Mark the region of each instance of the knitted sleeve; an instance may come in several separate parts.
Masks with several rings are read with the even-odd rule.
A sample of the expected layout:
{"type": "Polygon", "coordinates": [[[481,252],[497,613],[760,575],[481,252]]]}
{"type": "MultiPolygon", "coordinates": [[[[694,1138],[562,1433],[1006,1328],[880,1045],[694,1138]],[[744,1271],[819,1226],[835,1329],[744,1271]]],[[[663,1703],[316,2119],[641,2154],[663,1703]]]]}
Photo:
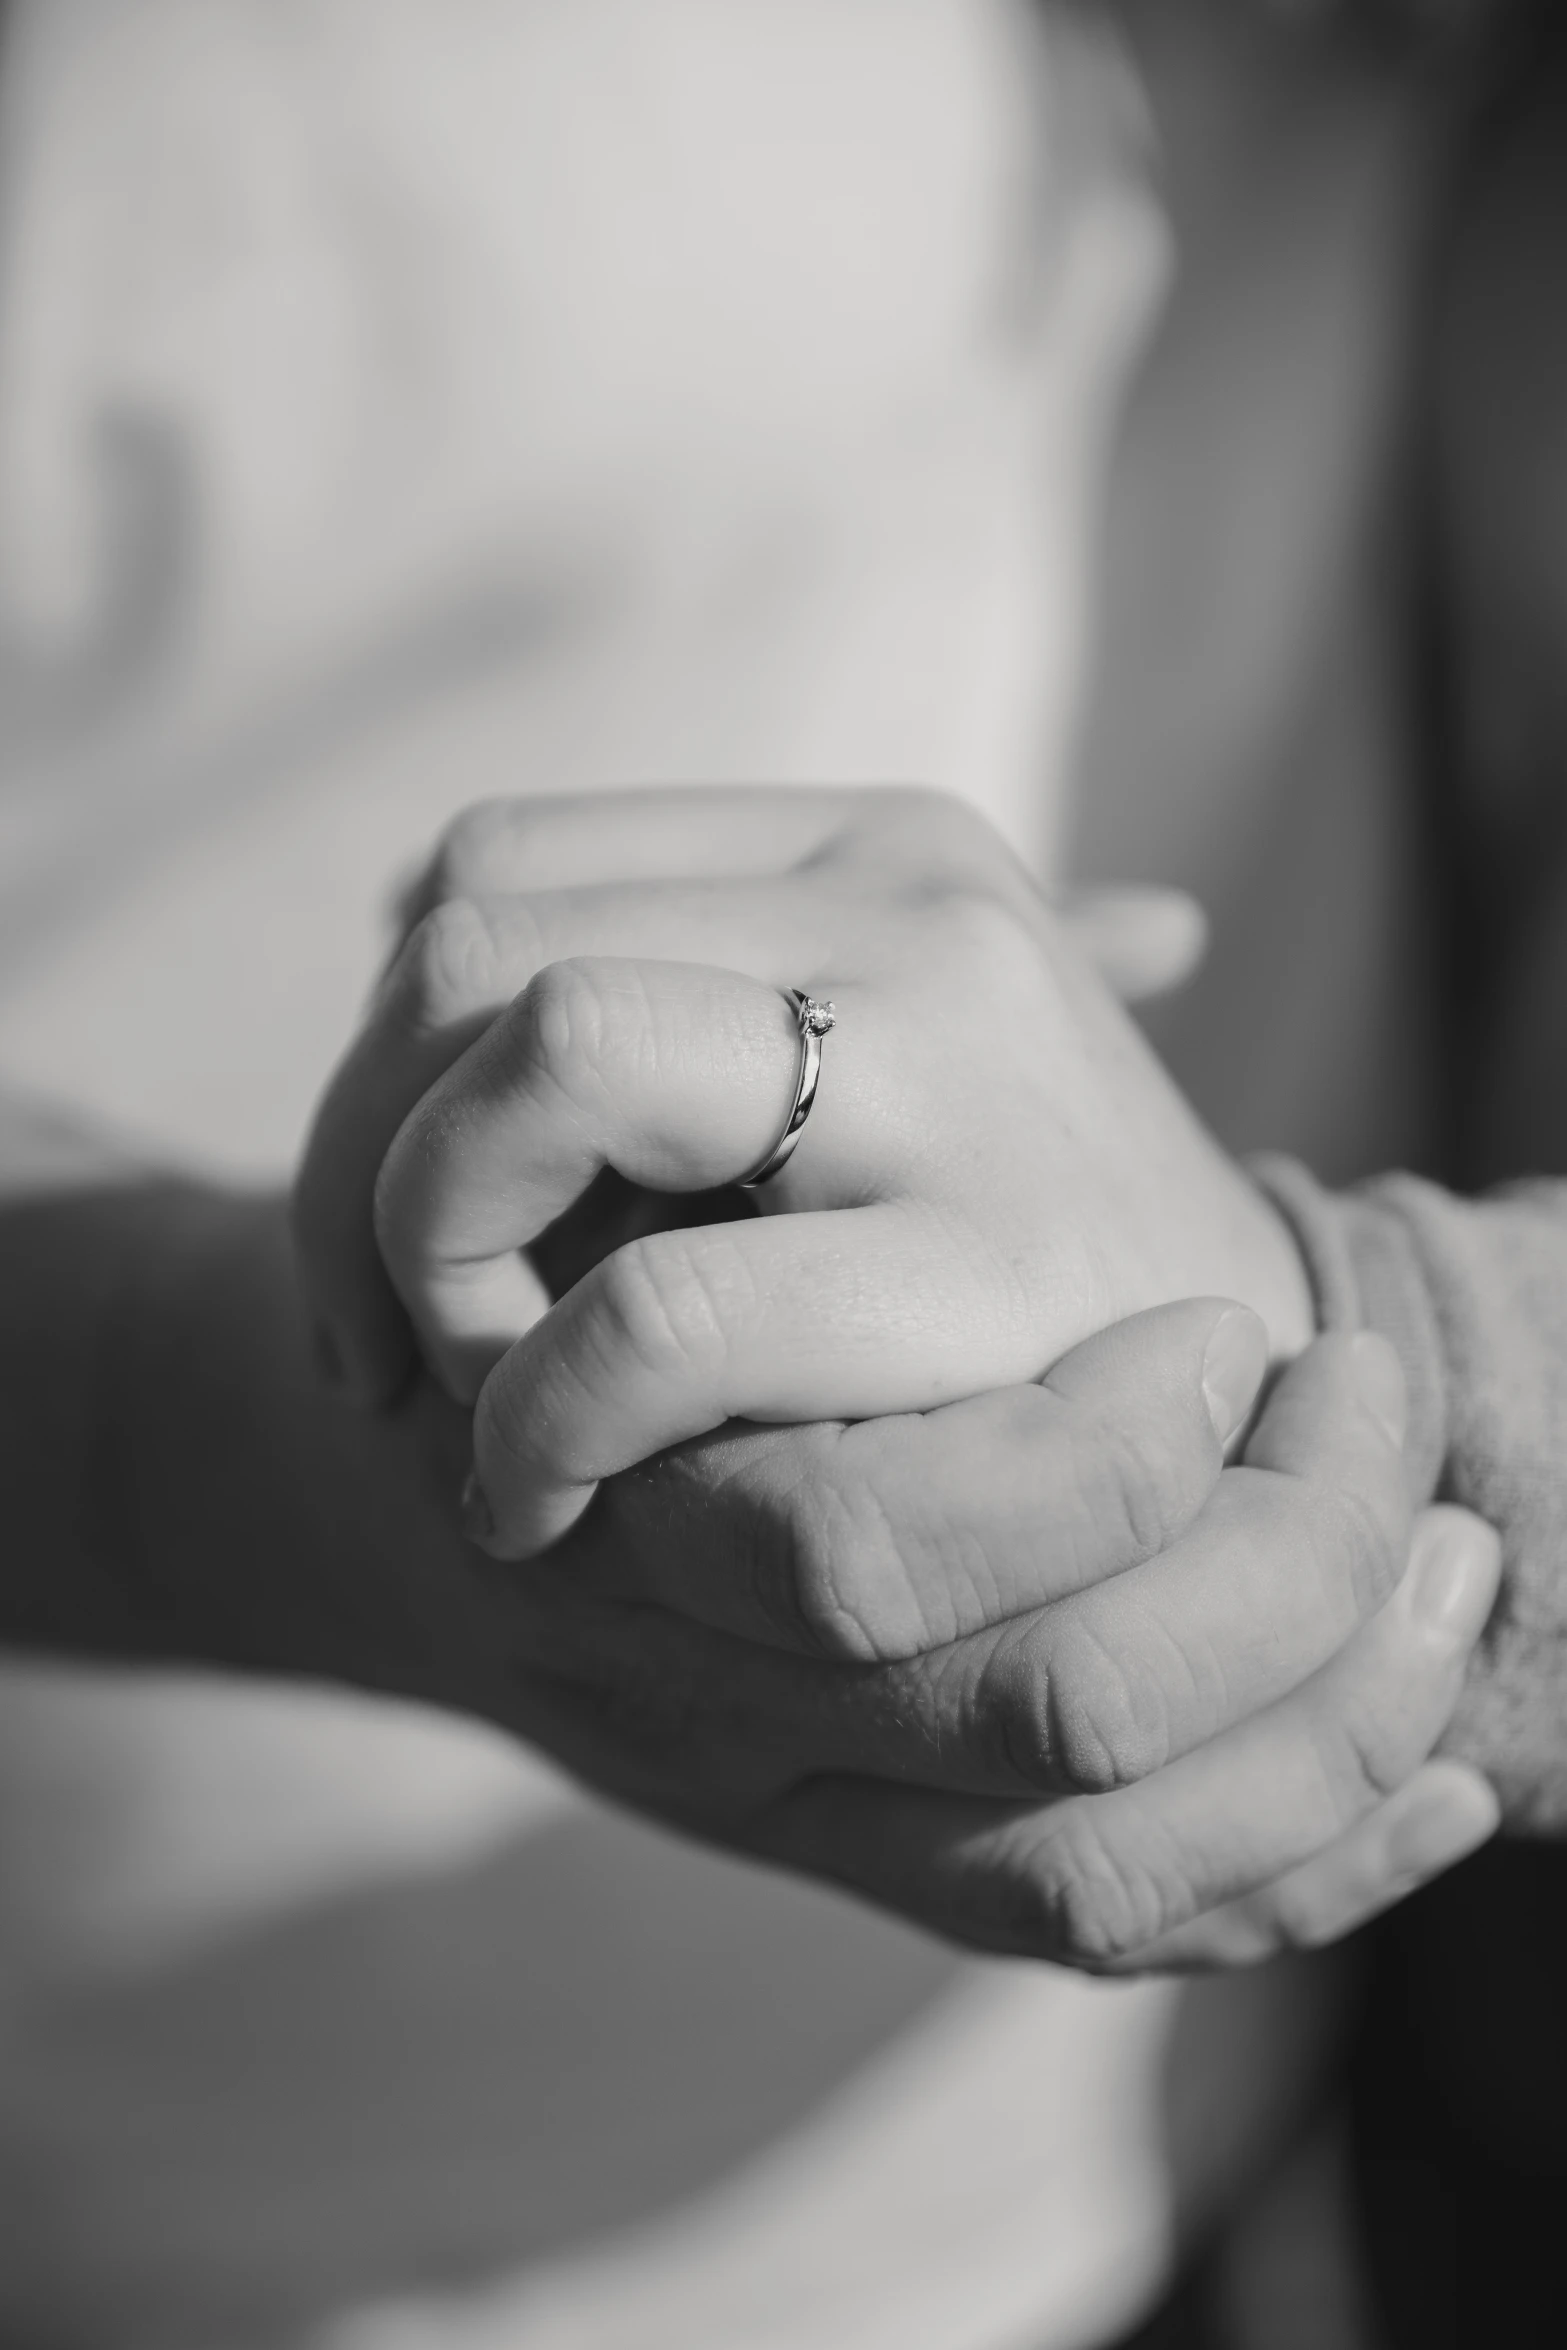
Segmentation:
{"type": "Polygon", "coordinates": [[[1404,1363],[1412,1403],[1408,1454],[1417,1500],[1444,1499],[1470,1508],[1500,1531],[1504,1556],[1502,1591],[1444,1746],[1484,1770],[1500,1793],[1509,1826],[1524,1833],[1567,1835],[1567,1181],[1533,1181],[1465,1200],[1405,1174],[1384,1176],[1348,1194],[1330,1195],[1295,1163],[1268,1158],[1254,1170],[1294,1228],[1310,1269],[1323,1327],[1374,1327],[1396,1344],[1404,1363]]]}

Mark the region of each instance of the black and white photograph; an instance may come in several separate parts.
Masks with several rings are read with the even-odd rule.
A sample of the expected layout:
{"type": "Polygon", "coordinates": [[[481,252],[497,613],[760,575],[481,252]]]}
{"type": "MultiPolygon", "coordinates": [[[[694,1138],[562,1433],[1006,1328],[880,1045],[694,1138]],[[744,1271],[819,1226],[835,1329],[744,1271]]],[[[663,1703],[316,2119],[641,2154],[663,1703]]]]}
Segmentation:
{"type": "Polygon", "coordinates": [[[0,0],[0,2350],[1559,2350],[1567,2332],[1567,20],[1553,0],[0,0]]]}

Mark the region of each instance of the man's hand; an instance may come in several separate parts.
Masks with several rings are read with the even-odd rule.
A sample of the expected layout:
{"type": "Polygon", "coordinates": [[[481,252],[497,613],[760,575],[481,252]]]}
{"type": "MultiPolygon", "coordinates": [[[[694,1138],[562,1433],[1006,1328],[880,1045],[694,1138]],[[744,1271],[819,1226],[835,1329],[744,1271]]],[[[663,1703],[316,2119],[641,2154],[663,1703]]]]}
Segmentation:
{"type": "Polygon", "coordinates": [[[991,836],[951,805],[908,794],[643,794],[611,805],[532,803],[484,811],[454,834],[372,1018],[325,1104],[298,1196],[298,1230],[311,1301],[361,1386],[386,1392],[407,1369],[409,1334],[374,1241],[450,1390],[481,1395],[477,1450],[507,1556],[581,1520],[529,1574],[494,1579],[506,1720],[620,1798],[735,1847],[839,1879],[964,1940],[1105,1969],[1240,1957],[1337,1933],[1490,1833],[1496,1806],[1473,1773],[1428,1763],[1495,1587],[1495,1543],[1463,1513],[1429,1513],[1409,1542],[1398,1366],[1377,1339],[1321,1341],[1280,1379],[1241,1468],[1220,1469],[1268,1356],[1305,1348],[1310,1323],[1299,1262],[1267,1205],[1205,1137],[991,836]],[[734,1200],[670,1198],[733,1182],[772,1141],[791,1060],[781,984],[832,990],[844,1014],[822,1103],[775,1203],[808,1212],[736,1225],[734,1200]],[[1202,1301],[1137,1313],[1206,1275],[1269,1313],[1202,1301]],[[1229,1407],[1206,1413],[1202,1378],[1229,1350],[1229,1407]],[[703,1430],[744,1418],[814,1420],[809,1427],[703,1430]],[[696,950],[732,967],[696,971],[663,958],[696,950]],[[1002,1385],[1061,1356],[1040,1385],[1002,1385]]]}
{"type": "Polygon", "coordinates": [[[1483,1841],[1496,1825],[1495,1799],[1478,1775],[1431,1755],[1496,1587],[1495,1539],[1463,1511],[1425,1512],[1408,1547],[1397,1362],[1377,1338],[1321,1341],[1277,1381],[1242,1467],[1221,1471],[1221,1433],[1247,1410],[1261,1339],[1241,1310],[1197,1301],[1148,1314],[1076,1349],[1041,1387],[1000,1393],[899,1422],[726,1432],[606,1484],[580,1527],[526,1572],[487,1570],[505,1637],[510,1723],[618,1799],[740,1851],[826,1877],[962,1942],[1103,1971],[1232,1963],[1334,1938],[1483,1841]]]}
{"type": "Polygon", "coordinates": [[[1337,1933],[1484,1838],[1496,1808],[1476,1775],[1425,1759],[1441,1730],[1495,1577],[1492,1537],[1460,1512],[1429,1513],[1400,1580],[1407,1509],[1397,1446],[1397,1366],[1377,1341],[1316,1347],[1277,1384],[1244,1469],[1222,1470],[1222,1440],[1251,1410],[1262,1337],[1245,1309],[1202,1301],[1158,1310],[1075,1349],[1043,1383],[890,1423],[725,1431],[612,1481],[557,1553],[523,1571],[491,1562],[457,1535],[451,1502],[468,1450],[467,1414],[423,1384],[392,1413],[370,1416],[323,1396],[306,1363],[279,1206],[109,1172],[103,1189],[17,1202],[0,1219],[0,1264],[10,1305],[0,1345],[9,1564],[0,1579],[0,1634],[15,1644],[339,1679],[485,1717],[652,1817],[844,1885],[968,1942],[1102,1966],[1222,1962],[1337,1933]],[[421,1439],[447,1451],[436,1480],[421,1439]]]}

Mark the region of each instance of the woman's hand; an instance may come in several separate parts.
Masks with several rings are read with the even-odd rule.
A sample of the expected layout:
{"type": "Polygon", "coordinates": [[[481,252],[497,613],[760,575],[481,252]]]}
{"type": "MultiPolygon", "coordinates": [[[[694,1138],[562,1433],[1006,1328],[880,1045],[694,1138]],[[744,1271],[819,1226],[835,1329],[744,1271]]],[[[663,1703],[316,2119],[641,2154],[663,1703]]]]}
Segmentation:
{"type": "Polygon", "coordinates": [[[1309,1301],[1293,1245],[1268,1204],[1211,1142],[994,835],[954,802],[914,792],[643,792],[607,800],[506,802],[460,823],[425,889],[423,912],[322,1111],[298,1191],[300,1249],[312,1302],[361,1385],[385,1390],[407,1359],[382,1262],[448,1390],[477,1404],[476,1462],[497,1555],[536,1551],[573,1522],[599,1478],[734,1417],[795,1421],[922,1409],[1038,1374],[1083,1335],[1164,1298],[1212,1291],[1254,1303],[1284,1356],[1309,1337],[1309,1301]],[[799,1050],[784,985],[836,1000],[818,1103],[792,1162],[759,1200],[793,1213],[735,1220],[736,1195],[695,1228],[646,1230],[645,1195],[721,1192],[762,1161],[787,1111],[799,1050]],[[605,1169],[632,1185],[640,1233],[607,1253],[595,1232],[589,1268],[555,1307],[528,1245],[597,1202],[605,1169]]]}

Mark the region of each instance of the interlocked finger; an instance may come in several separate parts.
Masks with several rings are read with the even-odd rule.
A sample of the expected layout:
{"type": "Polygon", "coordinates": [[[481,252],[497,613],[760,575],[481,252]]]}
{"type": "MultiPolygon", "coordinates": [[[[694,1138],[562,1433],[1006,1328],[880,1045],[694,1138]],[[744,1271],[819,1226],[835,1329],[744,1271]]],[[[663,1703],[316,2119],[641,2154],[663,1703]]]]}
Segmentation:
{"type": "Polygon", "coordinates": [[[874,797],[890,819],[936,795],[897,792],[876,795],[856,787],[694,785],[626,788],[587,793],[498,798],[469,807],[449,825],[427,870],[408,894],[404,913],[411,924],[445,899],[462,896],[534,895],[621,884],[687,883],[705,878],[727,882],[780,877],[811,863],[856,815],[862,802],[874,797]]]}
{"type": "MultiPolygon", "coordinates": [[[[567,958],[600,956],[699,957],[781,987],[834,982],[876,950],[879,909],[896,923],[942,890],[1009,907],[1027,923],[1043,913],[1025,878],[973,813],[941,794],[897,788],[793,789],[664,789],[490,802],[459,817],[404,907],[407,935],[358,1040],[336,1073],[315,1122],[294,1195],[298,1261],[323,1364],[335,1364],[338,1383],[367,1402],[385,1401],[404,1381],[415,1354],[410,1326],[380,1257],[370,1215],[376,1177],[401,1122],[542,967],[567,958]]],[[[1201,948],[1201,915],[1179,892],[1082,892],[1056,908],[1060,923],[1127,997],[1176,984],[1201,948]]],[[[906,1073],[893,1057],[885,1071],[889,1101],[906,1073]]]]}
{"type": "Polygon", "coordinates": [[[1253,1893],[1322,1853],[1405,1782],[1430,1752],[1452,1711],[1466,1660],[1494,1599],[1499,1559],[1494,1535],[1464,1511],[1435,1511],[1423,1523],[1421,1552],[1398,1592],[1333,1663],[1289,1698],[1131,1788],[1039,1806],[1004,1805],[851,1779],[825,1779],[782,1795],[747,1831],[752,1847],[774,1859],[841,1878],[932,1925],[989,1948],[1059,1959],[1099,1972],[1141,1965],[1202,1914],[1253,1893]]]}
{"type": "Polygon", "coordinates": [[[1083,1342],[1040,1381],[920,1413],[782,1429],[741,1427],[677,1449],[612,1481],[603,1492],[592,1541],[575,1547],[571,1573],[597,1597],[656,1606],[765,1644],[857,1662],[888,1662],[935,1650],[1089,1588],[1162,1552],[1185,1532],[1212,1494],[1223,1464],[1223,1445],[1249,1414],[1267,1363],[1267,1332],[1250,1310],[1223,1300],[1186,1300],[1136,1316],[1083,1342]]]}
{"type": "Polygon", "coordinates": [[[1259,1891],[1222,1905],[1137,1952],[1120,1972],[1181,1971],[1255,1964],[1286,1951],[1318,1948],[1345,1937],[1444,1872],[1488,1840],[1500,1824],[1500,1804],[1493,1789],[1472,1766],[1439,1757],[1421,1765],[1407,1781],[1324,1850],[1259,1891]]]}
{"type": "MultiPolygon", "coordinates": [[[[635,1567],[639,1556],[686,1549],[672,1531],[683,1516],[693,1544],[724,1556],[735,1512],[710,1512],[663,1469],[638,1482],[642,1505],[618,1510],[616,1493],[536,1577],[603,1611],[588,1647],[588,1670],[608,1671],[613,1650],[632,1675],[696,1715],[741,1713],[771,1750],[810,1758],[809,1768],[1013,1799],[1133,1783],[1304,1683],[1374,1608],[1403,1555],[1402,1463],[1383,1435],[1360,1426],[1348,1342],[1326,1341],[1294,1372],[1293,1441],[1310,1444],[1317,1485],[1277,1472],[1227,1471],[1184,1533],[1143,1564],[1128,1563],[1134,1540],[1156,1547],[1159,1513],[1190,1516],[1202,1458],[1179,1471],[1189,1498],[1173,1506],[1131,1451],[1103,1445],[1108,1481],[1087,1473],[1075,1506],[1048,1492],[1067,1467],[1067,1451],[1050,1446],[1050,1403],[1025,1418],[1007,1395],[930,1416],[938,1476],[954,1445],[989,1432],[992,1481],[999,1486],[1008,1454],[1034,1453],[1045,1474],[1040,1500],[1039,1557],[1009,1571],[1048,1581],[1052,1520],[1061,1521],[1067,1550],[1053,1568],[1069,1595],[998,1622],[995,1569],[970,1565],[981,1631],[918,1653],[917,1628],[937,1602],[882,1539],[863,1563],[838,1552],[839,1583],[822,1576],[784,1602],[764,1583],[730,1617],[737,1629],[773,1601],[770,1645],[713,1634],[690,1621],[690,1595],[635,1567]],[[1386,1560],[1368,1557],[1364,1525],[1380,1517],[1388,1528],[1386,1560]],[[1126,1471],[1134,1480],[1131,1515],[1109,1481],[1126,1471]],[[1094,1516],[1109,1495],[1101,1526],[1087,1533],[1072,1511],[1094,1516]],[[660,1535],[651,1545],[638,1521],[651,1512],[660,1535]],[[625,1647],[615,1608],[637,1622],[625,1647]],[[1323,1503],[1338,1478],[1346,1506],[1323,1503]],[[687,1620],[650,1601],[674,1598],[687,1620]]],[[[909,1453],[904,1517],[888,1516],[893,1534],[918,1526],[924,1506],[918,1453],[909,1453]]],[[[1015,1525],[1010,1504],[997,1498],[960,1531],[983,1542],[987,1525],[1015,1525]]],[[[1066,1418],[1066,1437],[1092,1437],[1091,1423],[1066,1418]]],[[[1210,1426],[1202,1449],[1211,1478],[1218,1448],[1210,1426]]],[[[749,1570],[736,1558],[733,1581],[743,1588],[749,1570]]],[[[755,1507],[742,1489],[740,1520],[755,1507]]]]}
{"type": "Polygon", "coordinates": [[[555,1540],[583,1512],[598,1480],[735,1418],[788,1422],[923,1410],[1038,1373],[1038,1339],[1003,1288],[977,1298],[972,1266],[951,1247],[938,1220],[906,1206],[876,1205],[656,1234],[618,1250],[584,1277],[500,1359],[482,1387],[475,1418],[476,1491],[485,1507],[469,1517],[469,1532],[495,1557],[522,1558],[555,1540]]]}
{"type": "Polygon", "coordinates": [[[1408,1508],[1401,1452],[1367,1399],[1366,1367],[1396,1379],[1397,1365],[1382,1341],[1322,1340],[1281,1378],[1252,1444],[1280,1466],[1227,1470],[1192,1523],[1158,1552],[1066,1595],[885,1670],[876,1707],[857,1685],[844,1686],[833,1767],[986,1794],[1101,1792],[1142,1781],[1303,1685],[1379,1609],[1406,1556],[1408,1508]]]}
{"type": "Polygon", "coordinates": [[[656,891],[645,886],[584,888],[543,896],[445,899],[417,923],[379,989],[365,1025],[334,1076],[313,1123],[294,1193],[293,1214],[299,1268],[310,1312],[331,1343],[351,1389],[373,1402],[396,1387],[411,1358],[408,1324],[380,1255],[373,1224],[374,1188],[384,1160],[404,1120],[543,968],[568,956],[677,957],[699,936],[717,961],[778,989],[812,980],[824,957],[822,910],[794,894],[744,883],[711,887],[688,883],[656,891]]]}
{"type": "MultiPolygon", "coordinates": [[[[803,1047],[797,1010],[778,988],[740,973],[664,962],[593,958],[549,965],[417,1106],[394,1140],[376,1184],[376,1230],[384,1260],[435,1369],[455,1395],[471,1398],[506,1345],[532,1326],[548,1299],[521,1251],[571,1206],[605,1168],[662,1193],[700,1193],[748,1177],[776,1145],[797,1094],[803,1047]]],[[[836,1050],[803,1146],[766,1201],[874,1197],[878,1145],[866,1144],[855,1095],[866,1058],[858,994],[847,1052],[836,1050]]],[[[581,1297],[553,1329],[562,1344],[590,1327],[581,1297]]],[[[622,1292],[603,1284],[593,1294],[607,1309],[622,1292]]],[[[559,1371],[568,1382],[584,1368],[568,1356],[559,1371]]],[[[624,1286],[639,1260],[627,1260],[618,1277],[624,1286]]],[[[709,1422],[699,1420],[670,1434],[694,1434],[709,1422]]]]}

